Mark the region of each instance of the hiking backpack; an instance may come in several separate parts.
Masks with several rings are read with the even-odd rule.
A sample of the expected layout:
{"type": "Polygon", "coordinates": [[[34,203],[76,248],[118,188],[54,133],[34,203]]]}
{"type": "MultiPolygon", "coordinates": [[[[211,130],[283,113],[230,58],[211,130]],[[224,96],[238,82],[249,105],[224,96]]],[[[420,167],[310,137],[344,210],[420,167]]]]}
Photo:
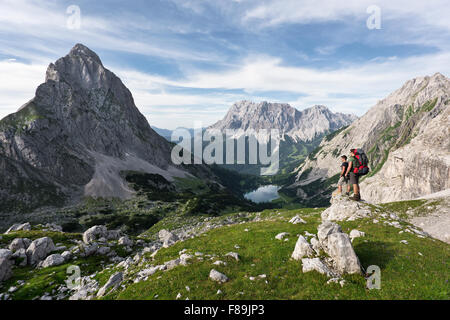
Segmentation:
{"type": "Polygon", "coordinates": [[[361,176],[365,175],[369,172],[368,161],[369,163],[368,158],[364,151],[361,149],[356,149],[355,158],[358,159],[360,166],[354,169],[354,173],[355,173],[361,176]]]}

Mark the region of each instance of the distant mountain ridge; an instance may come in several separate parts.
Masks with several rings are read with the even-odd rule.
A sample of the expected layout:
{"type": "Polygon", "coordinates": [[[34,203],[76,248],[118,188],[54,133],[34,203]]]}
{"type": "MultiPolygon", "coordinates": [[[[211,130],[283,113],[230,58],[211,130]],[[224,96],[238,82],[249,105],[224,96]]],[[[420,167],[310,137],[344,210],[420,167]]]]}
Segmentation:
{"type": "Polygon", "coordinates": [[[334,113],[325,106],[317,105],[300,111],[292,107],[288,104],[264,102],[257,103],[244,100],[234,104],[223,119],[209,127],[220,130],[231,129],[241,129],[245,131],[251,129],[255,130],[266,129],[278,129],[283,136],[287,135],[296,142],[303,141],[311,141],[319,136],[336,130],[353,122],[358,118],[354,115],[339,113],[334,113]]]}

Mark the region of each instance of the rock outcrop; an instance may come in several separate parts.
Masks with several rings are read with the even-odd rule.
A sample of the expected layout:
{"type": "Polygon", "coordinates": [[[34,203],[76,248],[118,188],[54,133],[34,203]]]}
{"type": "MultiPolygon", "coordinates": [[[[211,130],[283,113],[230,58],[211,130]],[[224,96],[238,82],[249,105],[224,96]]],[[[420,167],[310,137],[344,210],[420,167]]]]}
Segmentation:
{"type": "Polygon", "coordinates": [[[362,199],[373,202],[387,202],[412,199],[450,188],[450,109],[450,79],[438,73],[432,76],[421,77],[410,80],[399,89],[380,101],[363,116],[329,140],[324,139],[314,155],[309,157],[298,169],[297,182],[290,186],[299,190],[315,181],[329,179],[337,174],[340,163],[339,156],[348,153],[351,148],[363,148],[368,156],[371,172],[360,181],[362,199]]]}
{"type": "Polygon", "coordinates": [[[13,261],[8,258],[1,258],[0,256],[0,283],[9,279],[12,275],[12,271],[13,261]]]}
{"type": "Polygon", "coordinates": [[[55,250],[55,247],[53,242],[51,238],[47,237],[45,237],[34,240],[27,249],[26,252],[28,259],[28,264],[33,265],[35,265],[48,256],[48,254],[55,250]]]}
{"type": "MultiPolygon", "coordinates": [[[[300,234],[294,250],[291,256],[294,260],[301,260],[303,265],[303,272],[307,272],[315,270],[330,277],[338,277],[344,274],[362,274],[362,268],[359,260],[353,248],[351,239],[364,234],[354,229],[351,237],[347,234],[343,232],[341,226],[329,220],[353,220],[369,216],[371,211],[367,207],[358,208],[348,204],[345,196],[339,196],[333,198],[331,206],[322,213],[322,223],[318,226],[317,235],[317,239],[313,234],[310,243],[300,234]]],[[[356,201],[351,202],[358,204],[356,201]]]]}
{"type": "Polygon", "coordinates": [[[339,221],[352,221],[356,219],[369,217],[371,215],[371,211],[368,205],[362,202],[350,200],[348,196],[342,195],[333,195],[330,201],[332,205],[321,213],[322,220],[339,221]]]}

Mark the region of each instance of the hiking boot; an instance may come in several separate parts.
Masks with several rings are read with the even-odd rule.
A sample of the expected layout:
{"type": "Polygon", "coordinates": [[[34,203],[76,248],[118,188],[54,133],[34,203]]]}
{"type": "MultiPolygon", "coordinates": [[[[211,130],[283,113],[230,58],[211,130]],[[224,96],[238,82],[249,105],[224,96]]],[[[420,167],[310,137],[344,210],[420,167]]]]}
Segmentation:
{"type": "Polygon", "coordinates": [[[354,194],[353,196],[348,199],[352,200],[359,201],[361,200],[360,195],[361,194],[354,194]]]}
{"type": "Polygon", "coordinates": [[[348,196],[350,195],[349,192],[346,192],[345,195],[348,196]]]}

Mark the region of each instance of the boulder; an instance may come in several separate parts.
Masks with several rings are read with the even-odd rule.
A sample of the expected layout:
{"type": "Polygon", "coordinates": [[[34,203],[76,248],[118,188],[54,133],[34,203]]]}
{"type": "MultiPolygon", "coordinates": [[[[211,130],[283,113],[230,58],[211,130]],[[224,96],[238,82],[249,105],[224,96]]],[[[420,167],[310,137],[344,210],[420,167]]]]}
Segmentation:
{"type": "Polygon", "coordinates": [[[179,240],[177,236],[169,231],[168,231],[164,229],[159,231],[158,235],[160,239],[163,243],[163,247],[168,247],[175,243],[175,242],[179,240]]]}
{"type": "Polygon", "coordinates": [[[111,290],[116,290],[123,280],[123,274],[122,272],[118,272],[111,276],[106,284],[98,291],[97,296],[97,297],[101,297],[105,295],[107,291],[111,288],[113,289],[111,290]]]}
{"type": "Polygon", "coordinates": [[[184,253],[180,255],[180,264],[185,266],[188,265],[189,262],[193,257],[194,256],[184,253]]]}
{"type": "Polygon", "coordinates": [[[364,237],[365,235],[365,233],[361,231],[354,229],[352,230],[351,231],[349,235],[352,242],[355,238],[361,237],[364,237]]]}
{"type": "Polygon", "coordinates": [[[97,253],[99,246],[98,244],[94,242],[89,245],[85,244],[82,245],[83,251],[85,257],[91,256],[97,253]]]}
{"type": "Polygon", "coordinates": [[[285,237],[289,235],[289,233],[285,232],[284,232],[277,234],[275,237],[275,239],[279,240],[283,240],[285,237]]]}
{"type": "Polygon", "coordinates": [[[34,240],[27,249],[26,252],[28,259],[28,264],[33,265],[37,264],[39,262],[47,257],[49,253],[51,253],[55,248],[54,244],[51,238],[47,237],[45,237],[34,240]]]}
{"type": "Polygon", "coordinates": [[[7,259],[11,258],[12,254],[11,250],[7,249],[0,249],[0,259],[7,259]]]}
{"type": "Polygon", "coordinates": [[[328,243],[326,253],[332,258],[333,264],[334,269],[341,274],[347,273],[350,274],[361,274],[361,266],[358,258],[352,246],[350,239],[348,235],[344,233],[334,233],[328,236],[328,243]]]}
{"type": "MultiPolygon", "coordinates": [[[[73,291],[73,293],[69,298],[69,300],[86,300],[91,299],[93,295],[98,289],[98,282],[90,277],[91,276],[86,276],[84,277],[80,277],[79,280],[79,284],[70,289],[74,290],[73,291]]],[[[65,283],[69,286],[68,282],[65,283]]]]}
{"type": "Polygon", "coordinates": [[[314,252],[312,247],[311,246],[302,235],[300,235],[295,246],[295,248],[291,256],[294,260],[300,260],[306,256],[306,257],[310,257],[314,255],[314,252]]]}
{"type": "Polygon", "coordinates": [[[296,224],[304,224],[308,223],[304,220],[298,215],[297,215],[294,217],[290,220],[289,219],[289,223],[296,224]]]}
{"type": "Polygon", "coordinates": [[[13,262],[8,258],[1,258],[0,256],[0,283],[9,279],[12,275],[12,270],[13,262]]]}
{"type": "Polygon", "coordinates": [[[225,255],[227,258],[227,256],[232,258],[236,260],[237,261],[239,261],[240,260],[239,255],[238,253],[234,252],[230,252],[225,255]]]}
{"type": "Polygon", "coordinates": [[[70,251],[65,251],[64,252],[63,251],[61,255],[66,263],[68,261],[71,259],[72,255],[70,251]]]}
{"type": "Polygon", "coordinates": [[[8,234],[12,232],[24,230],[24,231],[28,231],[31,230],[31,226],[29,222],[21,224],[19,223],[14,224],[4,233],[8,234]]]}
{"type": "Polygon", "coordinates": [[[12,252],[14,252],[20,249],[24,249],[26,250],[31,243],[31,240],[27,238],[16,238],[10,243],[9,248],[12,252]]]}
{"type": "Polygon", "coordinates": [[[361,218],[365,218],[371,216],[371,211],[367,204],[351,200],[347,197],[343,195],[334,195],[331,199],[331,206],[322,212],[321,216],[322,220],[339,221],[352,221],[361,218]]]}
{"type": "Polygon", "coordinates": [[[64,263],[65,261],[64,257],[60,254],[53,254],[49,256],[45,259],[46,260],[40,262],[38,265],[39,268],[46,268],[60,265],[64,263]]]}
{"type": "Polygon", "coordinates": [[[307,273],[305,272],[315,271],[320,272],[318,273],[324,274],[330,277],[334,276],[334,273],[318,258],[305,258],[303,259],[302,260],[302,272],[307,273]]]}
{"type": "Polygon", "coordinates": [[[176,267],[181,264],[181,260],[179,257],[178,259],[174,259],[166,262],[164,264],[166,268],[166,270],[170,270],[176,267]]]}
{"type": "Polygon", "coordinates": [[[209,278],[214,281],[224,283],[222,282],[227,282],[229,280],[227,276],[225,274],[221,273],[214,269],[213,269],[210,271],[209,278]]]}
{"type": "Polygon", "coordinates": [[[119,238],[118,243],[120,245],[127,246],[131,246],[133,245],[133,241],[131,240],[126,236],[123,236],[119,238]]]}
{"type": "Polygon", "coordinates": [[[330,234],[335,233],[340,233],[342,232],[342,228],[337,224],[329,221],[325,221],[325,222],[318,226],[318,234],[317,232],[318,240],[319,242],[322,247],[326,248],[327,244],[327,239],[330,234]]]}
{"type": "Polygon", "coordinates": [[[99,225],[101,226],[94,226],[90,228],[83,233],[83,239],[84,243],[88,244],[102,237],[107,237],[108,233],[107,229],[105,226],[99,225]]]}

